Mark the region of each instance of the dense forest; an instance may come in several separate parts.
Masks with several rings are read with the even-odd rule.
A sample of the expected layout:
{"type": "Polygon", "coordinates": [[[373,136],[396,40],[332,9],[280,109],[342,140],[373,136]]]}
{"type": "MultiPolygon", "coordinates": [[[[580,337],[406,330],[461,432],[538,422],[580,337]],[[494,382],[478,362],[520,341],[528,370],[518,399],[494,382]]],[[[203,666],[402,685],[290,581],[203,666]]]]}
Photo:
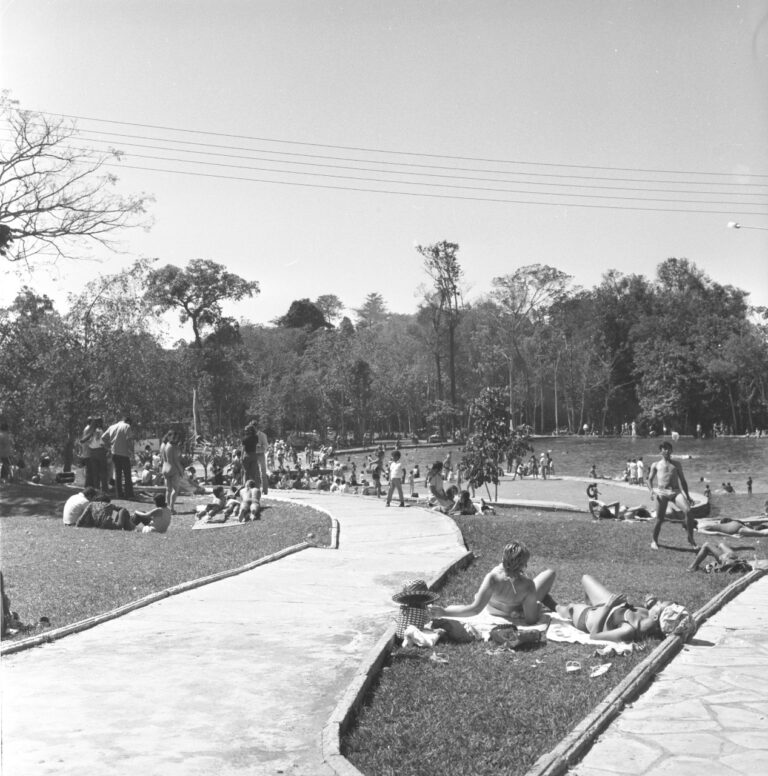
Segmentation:
{"type": "Polygon", "coordinates": [[[174,424],[212,438],[235,434],[254,416],[271,437],[307,432],[358,442],[375,434],[459,437],[471,427],[470,406],[485,386],[503,389],[514,424],[534,433],[616,433],[634,420],[639,433],[659,433],[665,428],[683,433],[743,433],[768,428],[768,347],[766,310],[750,308],[747,291],[715,283],[688,260],[671,258],[658,265],[655,279],[609,271],[595,289],[575,288],[569,276],[553,267],[529,264],[492,280],[491,293],[472,300],[465,298],[458,244],[444,242],[416,248],[426,274],[422,297],[414,314],[391,314],[382,295],[373,291],[354,309],[332,294],[294,301],[284,315],[267,326],[225,317],[221,304],[259,294],[258,282],[243,280],[211,260],[193,260],[184,268],[139,261],[127,271],[95,279],[60,312],[48,298],[24,287],[10,307],[0,310],[0,416],[24,450],[59,452],[79,434],[88,415],[100,414],[109,422],[128,412],[139,436],[155,437],[174,424]],[[169,347],[162,335],[162,314],[177,313],[191,336],[169,347]]]}

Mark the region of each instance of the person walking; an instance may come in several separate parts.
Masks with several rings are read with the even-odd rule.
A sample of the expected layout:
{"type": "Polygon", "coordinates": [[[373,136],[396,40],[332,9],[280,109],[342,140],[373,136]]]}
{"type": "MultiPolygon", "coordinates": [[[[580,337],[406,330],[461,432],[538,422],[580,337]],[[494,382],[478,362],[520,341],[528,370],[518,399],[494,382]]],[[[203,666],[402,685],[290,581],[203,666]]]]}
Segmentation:
{"type": "Polygon", "coordinates": [[[664,440],[659,447],[661,459],[651,465],[648,476],[648,485],[652,498],[656,503],[656,518],[651,545],[651,549],[658,550],[658,539],[667,508],[670,503],[677,507],[683,514],[683,519],[689,545],[696,548],[693,532],[694,523],[690,513],[691,499],[682,466],[679,462],[672,459],[672,444],[664,440]]]}
{"type": "Polygon", "coordinates": [[[115,489],[117,498],[133,500],[134,496],[131,470],[133,454],[133,439],[131,429],[131,418],[126,415],[119,421],[108,427],[101,437],[103,443],[110,447],[114,469],[115,489]]]}
{"type": "Polygon", "coordinates": [[[166,487],[166,504],[172,515],[175,514],[175,503],[180,490],[183,478],[185,473],[178,448],[179,434],[175,431],[169,431],[162,440],[160,451],[162,466],[162,472],[166,487]]]}

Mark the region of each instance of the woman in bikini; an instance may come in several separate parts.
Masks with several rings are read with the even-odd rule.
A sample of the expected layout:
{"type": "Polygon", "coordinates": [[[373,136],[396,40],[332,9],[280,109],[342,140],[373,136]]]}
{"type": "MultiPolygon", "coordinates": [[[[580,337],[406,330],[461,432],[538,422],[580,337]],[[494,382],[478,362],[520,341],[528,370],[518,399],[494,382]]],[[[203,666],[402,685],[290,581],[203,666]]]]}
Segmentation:
{"type": "Polygon", "coordinates": [[[449,617],[467,617],[476,615],[486,609],[489,614],[506,618],[521,614],[527,624],[535,624],[539,619],[541,612],[541,602],[553,610],[556,604],[548,594],[555,580],[555,572],[549,568],[532,579],[524,574],[531,553],[522,542],[512,542],[503,549],[502,562],[488,573],[483,580],[472,602],[466,605],[456,604],[445,607],[435,606],[428,607],[432,618],[449,617]]]}
{"type": "Polygon", "coordinates": [[[622,642],[633,642],[651,635],[660,636],[664,633],[681,632],[691,627],[690,615],[681,607],[669,601],[660,601],[652,595],[645,596],[643,607],[636,607],[628,603],[624,594],[612,594],[605,586],[589,575],[583,575],[582,584],[589,603],[573,603],[557,607],[557,613],[565,619],[569,619],[577,629],[588,634],[595,640],[622,642]],[[673,614],[678,615],[676,623],[671,622],[673,614]]]}

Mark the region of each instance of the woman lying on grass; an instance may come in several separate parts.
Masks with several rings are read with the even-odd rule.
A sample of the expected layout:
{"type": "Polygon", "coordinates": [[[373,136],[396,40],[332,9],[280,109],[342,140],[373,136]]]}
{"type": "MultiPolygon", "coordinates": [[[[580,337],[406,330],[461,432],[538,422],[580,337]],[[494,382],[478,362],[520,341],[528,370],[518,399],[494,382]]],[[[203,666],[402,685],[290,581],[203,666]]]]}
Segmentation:
{"type": "Polygon", "coordinates": [[[582,584],[589,604],[575,603],[557,606],[556,612],[565,619],[569,619],[578,630],[589,634],[595,640],[619,642],[633,642],[649,636],[660,636],[672,633],[686,635],[693,627],[693,620],[684,608],[669,601],[660,601],[652,595],[645,596],[643,607],[636,607],[628,603],[624,594],[613,594],[599,582],[589,575],[583,575],[582,584]]]}
{"type": "Polygon", "coordinates": [[[487,608],[488,614],[508,618],[521,614],[529,626],[538,622],[541,612],[540,601],[551,608],[556,605],[548,594],[555,580],[555,572],[549,568],[532,579],[524,575],[531,553],[524,544],[519,542],[513,542],[505,546],[502,556],[502,563],[490,571],[483,580],[472,602],[466,605],[456,604],[445,607],[429,605],[428,610],[433,619],[443,617],[468,617],[478,614],[487,608]]]}

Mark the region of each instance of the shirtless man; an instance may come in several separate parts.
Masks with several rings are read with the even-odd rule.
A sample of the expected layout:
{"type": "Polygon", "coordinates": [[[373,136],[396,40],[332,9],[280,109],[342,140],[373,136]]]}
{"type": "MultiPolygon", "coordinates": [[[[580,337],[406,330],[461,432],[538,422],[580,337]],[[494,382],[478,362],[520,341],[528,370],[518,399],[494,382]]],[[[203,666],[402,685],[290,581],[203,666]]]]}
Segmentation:
{"type": "Polygon", "coordinates": [[[693,533],[694,522],[690,514],[690,506],[692,502],[681,464],[671,459],[672,451],[672,446],[669,442],[665,441],[660,444],[661,459],[653,463],[648,474],[648,485],[652,498],[656,503],[656,520],[653,531],[651,546],[652,550],[658,550],[658,542],[661,526],[664,520],[668,504],[672,503],[682,512],[689,545],[696,549],[693,533]]]}

